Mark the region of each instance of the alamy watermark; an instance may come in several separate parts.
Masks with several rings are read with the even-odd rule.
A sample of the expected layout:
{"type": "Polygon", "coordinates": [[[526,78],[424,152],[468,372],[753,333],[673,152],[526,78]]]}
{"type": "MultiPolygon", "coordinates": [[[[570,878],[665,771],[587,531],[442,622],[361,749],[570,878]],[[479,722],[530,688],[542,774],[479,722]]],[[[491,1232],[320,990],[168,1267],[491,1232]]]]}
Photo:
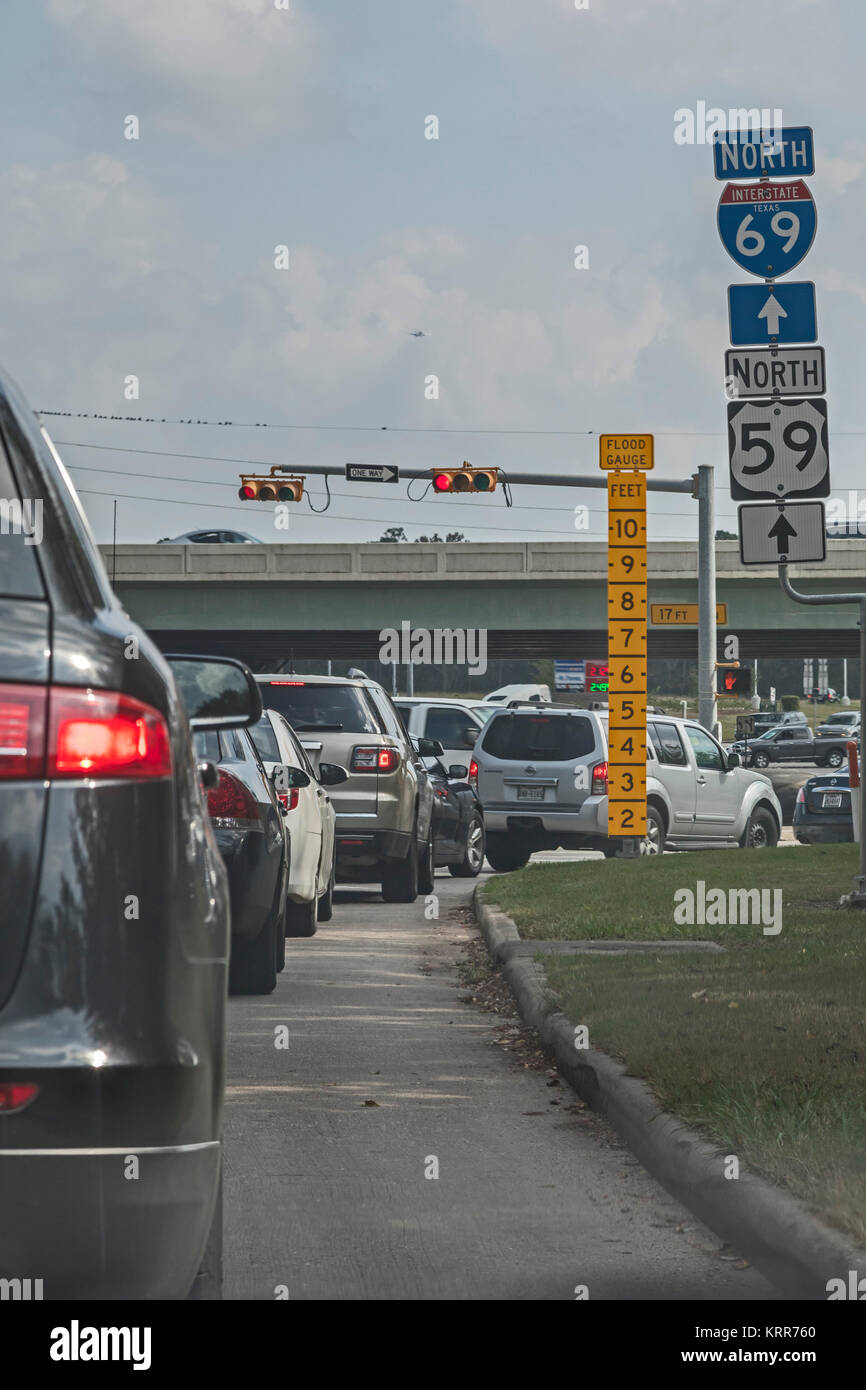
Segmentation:
{"type": "Polygon", "coordinates": [[[413,628],[409,621],[403,620],[399,629],[387,628],[379,632],[380,647],[378,659],[383,664],[416,665],[466,665],[470,676],[480,676],[487,672],[487,629],[435,629],[413,628]]]}
{"type": "Polygon", "coordinates": [[[740,924],[762,926],[764,935],[778,935],[782,929],[782,903],[783,893],[782,889],[708,888],[704,880],[697,880],[695,888],[679,888],[674,891],[674,922],[679,925],[698,925],[719,926],[740,924]]]}
{"type": "Polygon", "coordinates": [[[27,546],[40,545],[43,537],[43,503],[41,499],[0,498],[0,535],[23,535],[27,546]]]}
{"type": "Polygon", "coordinates": [[[766,153],[781,152],[781,133],[783,126],[783,114],[781,108],[724,108],[709,107],[705,101],[699,99],[694,108],[678,108],[674,114],[674,142],[681,145],[694,145],[713,144],[715,135],[748,134],[754,146],[763,145],[766,153]]]}

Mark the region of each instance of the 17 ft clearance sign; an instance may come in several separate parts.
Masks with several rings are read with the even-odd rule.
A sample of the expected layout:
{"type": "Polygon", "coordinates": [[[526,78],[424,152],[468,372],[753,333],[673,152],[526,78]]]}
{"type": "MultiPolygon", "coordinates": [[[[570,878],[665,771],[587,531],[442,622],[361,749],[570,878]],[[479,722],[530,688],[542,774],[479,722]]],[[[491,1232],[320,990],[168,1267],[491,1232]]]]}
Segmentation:
{"type": "Polygon", "coordinates": [[[653,437],[649,435],[604,435],[600,437],[600,467],[608,473],[608,620],[609,712],[608,735],[608,834],[613,837],[644,837],[646,829],[647,590],[646,519],[646,470],[653,467],[653,437]]]}

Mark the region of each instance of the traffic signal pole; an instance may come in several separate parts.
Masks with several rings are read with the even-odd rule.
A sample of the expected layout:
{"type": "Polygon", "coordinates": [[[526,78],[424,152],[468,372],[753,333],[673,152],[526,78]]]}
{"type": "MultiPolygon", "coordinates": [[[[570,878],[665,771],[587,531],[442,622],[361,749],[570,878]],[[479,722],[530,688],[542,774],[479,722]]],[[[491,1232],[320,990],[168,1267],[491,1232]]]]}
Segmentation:
{"type": "MultiPolygon", "coordinates": [[[[861,715],[866,698],[866,594],[804,594],[794,589],[788,577],[788,565],[781,562],[778,567],[780,583],[785,594],[795,602],[810,605],[823,605],[845,603],[858,603],[860,618],[859,670],[861,715]]],[[[860,814],[859,865],[854,888],[845,900],[849,906],[866,907],[866,779],[863,775],[863,731],[861,722],[860,743],[860,783],[859,790],[860,814]]]]}
{"type": "MultiPolygon", "coordinates": [[[[696,474],[686,479],[668,480],[646,474],[646,489],[651,492],[677,493],[695,498],[698,504],[698,570],[699,722],[712,733],[716,722],[715,675],[716,643],[716,583],[714,505],[714,469],[712,465],[700,465],[696,474]]],[[[507,485],[607,489],[607,478],[603,475],[513,472],[499,467],[499,481],[507,485]]],[[[345,477],[345,465],[284,465],[281,470],[294,475],[345,477]]],[[[433,469],[401,469],[400,479],[432,481],[433,469]]]]}

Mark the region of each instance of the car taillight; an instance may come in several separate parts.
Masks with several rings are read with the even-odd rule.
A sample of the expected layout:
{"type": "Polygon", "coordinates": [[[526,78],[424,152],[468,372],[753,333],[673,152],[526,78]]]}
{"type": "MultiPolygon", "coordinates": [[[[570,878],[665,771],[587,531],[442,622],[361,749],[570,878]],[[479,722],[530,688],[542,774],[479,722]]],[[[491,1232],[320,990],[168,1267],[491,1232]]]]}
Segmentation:
{"type": "Polygon", "coordinates": [[[805,801],[805,787],[801,786],[798,790],[796,797],[796,804],[803,804],[805,801]]]}
{"type": "Polygon", "coordinates": [[[476,793],[478,789],[478,766],[477,762],[474,758],[470,760],[468,779],[469,784],[476,793]]]}
{"type": "Polygon", "coordinates": [[[207,798],[209,815],[213,820],[259,821],[261,817],[259,807],[249,790],[242,782],[221,767],[218,771],[218,785],[208,791],[207,798]]]}
{"type": "Polygon", "coordinates": [[[400,764],[400,753],[395,749],[387,747],[376,747],[358,746],[353,749],[351,764],[351,770],[358,772],[375,772],[390,773],[395,771],[400,764]]]}
{"type": "Polygon", "coordinates": [[[171,777],[172,769],[168,724],[159,711],[123,693],[85,688],[12,685],[0,684],[0,779],[65,778],[119,778],[142,779],[171,777]]]}
{"type": "Polygon", "coordinates": [[[295,810],[299,803],[299,788],[292,788],[286,791],[277,791],[278,800],[287,811],[295,810]]]}
{"type": "Polygon", "coordinates": [[[607,760],[593,766],[591,781],[591,795],[608,795],[608,765],[607,760]]]}
{"type": "Polygon", "coordinates": [[[21,1110],[35,1098],[39,1090],[37,1085],[30,1083],[0,1082],[0,1115],[12,1113],[21,1110]]]}

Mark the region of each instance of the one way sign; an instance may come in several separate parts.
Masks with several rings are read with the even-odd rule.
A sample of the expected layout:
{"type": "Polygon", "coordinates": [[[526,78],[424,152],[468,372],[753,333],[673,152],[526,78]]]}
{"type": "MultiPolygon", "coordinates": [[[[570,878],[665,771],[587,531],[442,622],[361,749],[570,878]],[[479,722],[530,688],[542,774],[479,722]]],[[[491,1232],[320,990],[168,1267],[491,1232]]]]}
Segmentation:
{"type": "Polygon", "coordinates": [[[772,565],[782,563],[800,563],[826,560],[825,508],[821,501],[790,502],[782,507],[774,504],[742,506],[738,508],[738,518],[741,562],[745,565],[772,565]]]}
{"type": "Polygon", "coordinates": [[[346,463],[345,468],[345,475],[347,480],[354,481],[388,483],[396,483],[399,479],[399,469],[393,466],[383,465],[357,464],[346,463]]]}

